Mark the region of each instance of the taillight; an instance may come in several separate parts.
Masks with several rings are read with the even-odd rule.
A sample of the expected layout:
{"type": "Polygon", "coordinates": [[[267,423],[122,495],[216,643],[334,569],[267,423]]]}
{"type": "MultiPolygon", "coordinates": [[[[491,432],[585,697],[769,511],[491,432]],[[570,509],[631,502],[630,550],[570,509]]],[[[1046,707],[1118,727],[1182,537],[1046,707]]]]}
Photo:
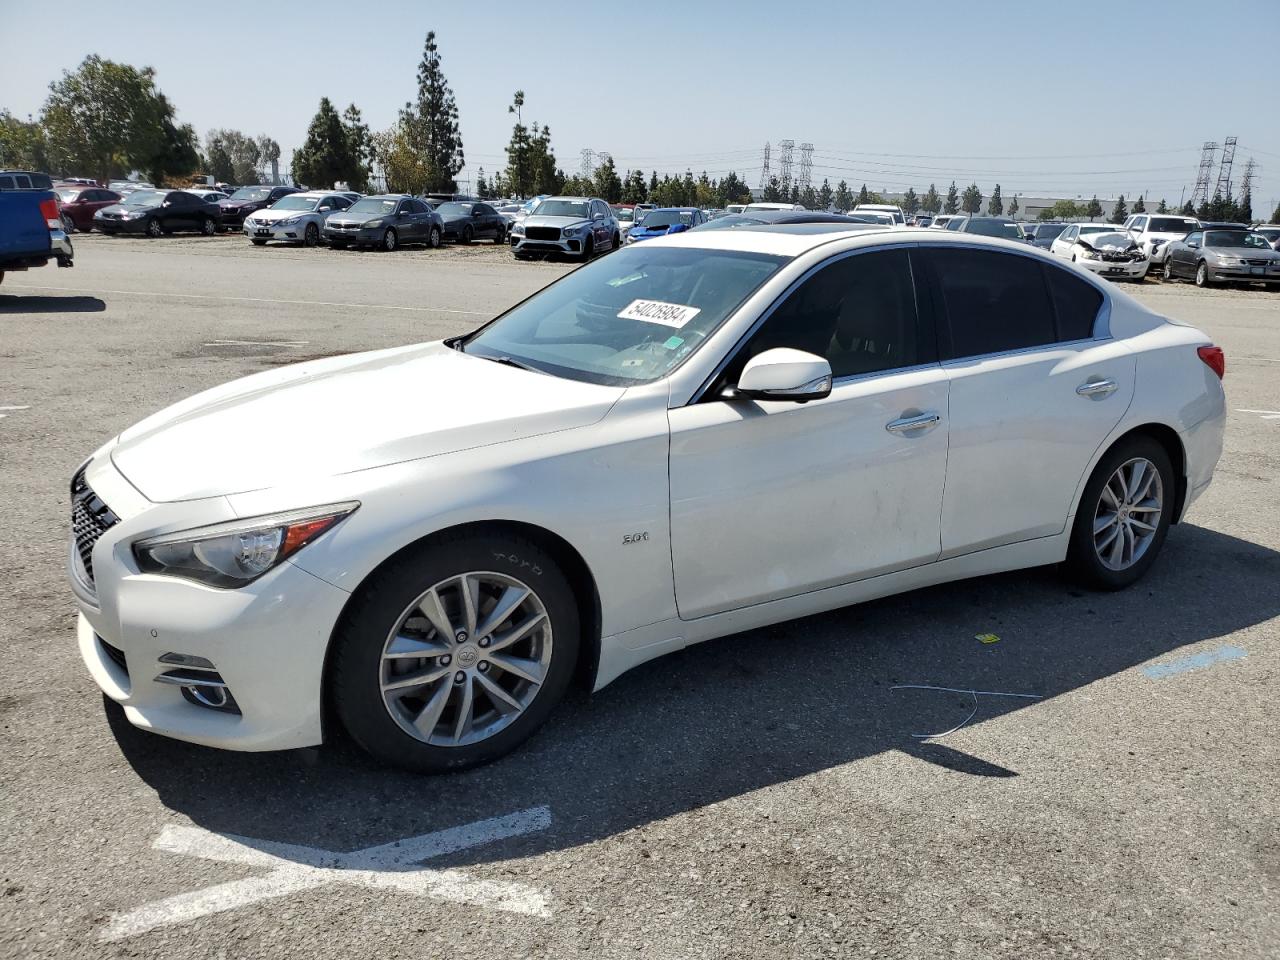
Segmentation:
{"type": "Polygon", "coordinates": [[[1225,356],[1223,350],[1216,346],[1202,346],[1197,349],[1198,357],[1221,379],[1225,376],[1225,356]]]}
{"type": "Polygon", "coordinates": [[[51,198],[40,201],[40,207],[41,215],[45,218],[48,229],[53,230],[62,229],[63,226],[60,213],[56,199],[51,198]]]}

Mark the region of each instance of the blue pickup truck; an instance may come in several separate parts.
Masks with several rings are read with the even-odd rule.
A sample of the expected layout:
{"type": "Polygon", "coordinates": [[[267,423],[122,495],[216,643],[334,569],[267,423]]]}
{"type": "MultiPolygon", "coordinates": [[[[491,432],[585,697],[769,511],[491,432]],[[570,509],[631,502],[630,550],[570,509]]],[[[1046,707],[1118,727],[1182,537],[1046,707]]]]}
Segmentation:
{"type": "Polygon", "coordinates": [[[7,271],[27,270],[32,267],[44,266],[49,260],[56,260],[58,267],[73,267],[74,247],[64,230],[56,195],[53,191],[50,177],[39,173],[0,170],[0,283],[7,271]]]}

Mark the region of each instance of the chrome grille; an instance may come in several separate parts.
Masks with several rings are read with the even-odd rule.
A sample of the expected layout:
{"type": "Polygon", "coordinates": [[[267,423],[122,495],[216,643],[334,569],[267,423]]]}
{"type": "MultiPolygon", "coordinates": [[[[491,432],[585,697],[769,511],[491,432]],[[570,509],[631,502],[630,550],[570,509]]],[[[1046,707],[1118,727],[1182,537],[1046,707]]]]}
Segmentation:
{"type": "Polygon", "coordinates": [[[119,519],[88,485],[82,468],[73,479],[71,484],[72,520],[72,532],[77,552],[89,584],[94,584],[94,576],[92,556],[93,548],[103,533],[117,523],[119,519]]]}

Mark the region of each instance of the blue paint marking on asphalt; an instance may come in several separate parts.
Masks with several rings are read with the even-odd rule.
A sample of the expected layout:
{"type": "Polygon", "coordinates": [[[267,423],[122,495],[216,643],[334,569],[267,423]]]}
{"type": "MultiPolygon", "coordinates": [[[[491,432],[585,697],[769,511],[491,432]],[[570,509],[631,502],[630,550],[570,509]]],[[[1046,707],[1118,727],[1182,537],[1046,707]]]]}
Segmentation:
{"type": "Polygon", "coordinates": [[[1240,659],[1248,654],[1243,648],[1228,644],[1211,651],[1187,656],[1170,662],[1143,667],[1143,671],[1149,678],[1160,679],[1190,671],[1210,667],[1217,663],[1240,659]]]}

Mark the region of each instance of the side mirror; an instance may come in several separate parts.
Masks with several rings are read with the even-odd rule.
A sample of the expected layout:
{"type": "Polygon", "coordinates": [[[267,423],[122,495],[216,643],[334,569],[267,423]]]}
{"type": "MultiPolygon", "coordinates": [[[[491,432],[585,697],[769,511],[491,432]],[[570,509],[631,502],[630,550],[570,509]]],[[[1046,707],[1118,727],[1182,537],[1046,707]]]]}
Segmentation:
{"type": "Polygon", "coordinates": [[[1195,241],[1190,241],[1185,245],[1191,249],[1200,249],[1200,244],[1195,241]]]}
{"type": "Polygon", "coordinates": [[[824,398],[830,394],[832,385],[832,371],[827,360],[814,354],[791,348],[773,348],[758,355],[747,362],[736,388],[735,395],[752,399],[800,402],[824,398]]]}

